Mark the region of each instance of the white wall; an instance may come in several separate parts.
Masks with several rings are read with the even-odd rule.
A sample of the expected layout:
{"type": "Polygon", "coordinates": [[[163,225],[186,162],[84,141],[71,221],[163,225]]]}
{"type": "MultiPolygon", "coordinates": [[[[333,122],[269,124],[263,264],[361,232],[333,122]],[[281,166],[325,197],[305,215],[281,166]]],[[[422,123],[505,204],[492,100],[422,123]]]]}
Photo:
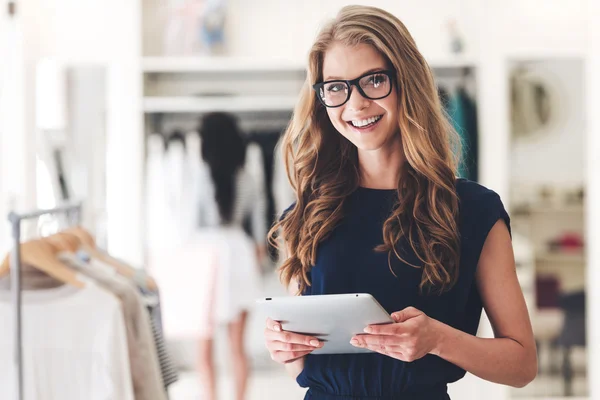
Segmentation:
{"type": "MultiPolygon", "coordinates": [[[[473,37],[473,21],[469,19],[469,9],[463,6],[463,0],[408,0],[400,2],[392,0],[360,1],[333,0],[327,1],[314,0],[298,1],[263,0],[230,0],[227,24],[227,33],[228,47],[230,54],[253,57],[278,57],[294,59],[303,59],[321,24],[346,4],[369,4],[384,8],[400,17],[411,31],[423,52],[432,56],[447,55],[448,46],[444,38],[446,22],[449,18],[456,19],[469,37],[473,37]]],[[[162,32],[156,29],[155,24],[164,22],[164,2],[156,0],[145,0],[144,4],[149,5],[147,14],[152,21],[152,25],[147,25],[145,31],[148,39],[144,44],[145,55],[155,55],[160,53],[162,48],[162,32]]]]}
{"type": "MultiPolygon", "coordinates": [[[[405,23],[415,39],[421,51],[430,58],[443,57],[449,54],[446,24],[451,19],[456,20],[465,38],[467,52],[478,53],[478,30],[489,24],[501,26],[500,38],[511,51],[520,52],[542,49],[551,45],[553,49],[567,49],[571,51],[585,48],[585,0],[485,0],[406,0],[402,1],[388,0],[354,1],[344,0],[316,0],[294,1],[266,0],[229,0],[227,35],[230,54],[254,57],[270,57],[275,56],[294,59],[303,59],[321,24],[336,13],[343,6],[349,4],[365,4],[383,8],[395,14],[405,23]]],[[[159,0],[143,0],[146,8],[146,15],[151,24],[145,25],[144,55],[156,55],[162,52],[162,31],[155,27],[165,22],[164,2],[159,0]]]]}
{"type": "Polygon", "coordinates": [[[504,33],[503,37],[510,52],[526,54],[531,54],[540,50],[551,49],[555,52],[563,50],[570,52],[586,51],[588,16],[586,10],[586,0],[494,0],[489,17],[502,21],[504,33]]]}
{"type": "Polygon", "coordinates": [[[449,19],[456,19],[465,36],[467,48],[473,48],[472,22],[469,18],[469,10],[462,6],[462,0],[409,0],[400,2],[392,0],[366,1],[352,1],[338,0],[322,1],[316,0],[285,2],[274,0],[245,1],[239,0],[232,2],[232,11],[230,16],[229,35],[231,39],[231,50],[234,54],[264,56],[275,54],[292,58],[304,58],[322,23],[334,16],[341,7],[348,4],[367,4],[384,8],[397,16],[405,23],[417,42],[422,52],[431,57],[443,57],[450,53],[449,44],[446,38],[446,24],[449,19]]]}

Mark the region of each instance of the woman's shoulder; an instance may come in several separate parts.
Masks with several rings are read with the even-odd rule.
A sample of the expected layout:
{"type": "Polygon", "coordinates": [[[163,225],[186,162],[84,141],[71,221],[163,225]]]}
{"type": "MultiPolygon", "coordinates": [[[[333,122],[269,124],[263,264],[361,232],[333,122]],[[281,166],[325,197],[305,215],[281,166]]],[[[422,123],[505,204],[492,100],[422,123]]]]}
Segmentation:
{"type": "Polygon", "coordinates": [[[499,195],[494,191],[478,183],[460,178],[456,182],[456,189],[459,200],[460,218],[464,224],[481,227],[485,233],[492,227],[494,223],[500,219],[504,220],[510,231],[510,218],[499,195]]]}
{"type": "Polygon", "coordinates": [[[474,205],[471,203],[488,202],[498,197],[499,200],[499,195],[494,191],[478,183],[462,178],[458,178],[456,181],[456,190],[461,204],[465,204],[474,205]]]}

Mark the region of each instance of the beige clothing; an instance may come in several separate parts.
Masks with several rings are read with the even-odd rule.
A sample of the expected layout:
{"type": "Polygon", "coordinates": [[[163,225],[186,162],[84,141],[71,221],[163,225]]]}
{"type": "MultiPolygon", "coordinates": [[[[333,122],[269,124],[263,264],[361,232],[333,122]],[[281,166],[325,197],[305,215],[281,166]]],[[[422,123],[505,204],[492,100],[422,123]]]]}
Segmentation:
{"type": "Polygon", "coordinates": [[[131,282],[117,274],[112,267],[93,260],[89,263],[82,262],[75,255],[68,253],[61,253],[60,258],[79,271],[94,280],[102,287],[114,294],[122,302],[127,338],[135,400],[167,400],[160,373],[158,358],[152,332],[151,323],[148,313],[145,309],[141,297],[136,288],[131,282]]]}

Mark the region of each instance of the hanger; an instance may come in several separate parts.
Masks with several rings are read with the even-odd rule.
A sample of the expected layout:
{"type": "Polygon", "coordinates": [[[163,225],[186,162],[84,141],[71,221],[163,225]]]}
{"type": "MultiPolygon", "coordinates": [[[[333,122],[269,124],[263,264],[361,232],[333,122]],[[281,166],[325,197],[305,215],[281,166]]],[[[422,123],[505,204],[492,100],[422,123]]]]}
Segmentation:
{"type": "MultiPolygon", "coordinates": [[[[20,248],[21,258],[21,263],[29,265],[64,283],[80,288],[85,287],[85,283],[78,278],[76,272],[60,261],[57,257],[58,249],[51,244],[43,240],[35,239],[21,244],[20,248]]],[[[6,276],[10,271],[10,254],[7,254],[0,268],[0,277],[6,276]]]]}
{"type": "Polygon", "coordinates": [[[85,246],[95,248],[96,246],[95,241],[92,235],[84,228],[80,226],[75,226],[67,229],[61,232],[64,233],[69,234],[78,238],[82,245],[85,246]]]}
{"type": "MultiPolygon", "coordinates": [[[[63,231],[63,233],[72,234],[81,240],[81,248],[93,258],[97,259],[111,266],[121,275],[130,279],[133,279],[136,274],[138,274],[138,270],[112,257],[108,254],[99,250],[92,235],[81,226],[76,226],[63,231]]],[[[147,287],[152,290],[157,290],[157,285],[153,278],[149,276],[145,276],[145,279],[147,287]]]]}
{"type": "Polygon", "coordinates": [[[53,245],[59,252],[63,252],[75,253],[81,248],[82,244],[81,240],[73,234],[66,232],[58,232],[58,233],[48,236],[42,239],[53,245]]]}

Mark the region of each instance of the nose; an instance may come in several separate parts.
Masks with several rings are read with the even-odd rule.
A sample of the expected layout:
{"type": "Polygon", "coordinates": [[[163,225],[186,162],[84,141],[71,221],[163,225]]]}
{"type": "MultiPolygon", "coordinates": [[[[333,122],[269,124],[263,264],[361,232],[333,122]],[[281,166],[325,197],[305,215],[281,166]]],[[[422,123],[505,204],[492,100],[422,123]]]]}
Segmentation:
{"type": "Polygon", "coordinates": [[[351,111],[359,111],[364,109],[368,107],[370,103],[370,100],[366,98],[361,95],[359,90],[356,89],[356,87],[351,87],[351,92],[350,97],[346,105],[351,111]]]}

